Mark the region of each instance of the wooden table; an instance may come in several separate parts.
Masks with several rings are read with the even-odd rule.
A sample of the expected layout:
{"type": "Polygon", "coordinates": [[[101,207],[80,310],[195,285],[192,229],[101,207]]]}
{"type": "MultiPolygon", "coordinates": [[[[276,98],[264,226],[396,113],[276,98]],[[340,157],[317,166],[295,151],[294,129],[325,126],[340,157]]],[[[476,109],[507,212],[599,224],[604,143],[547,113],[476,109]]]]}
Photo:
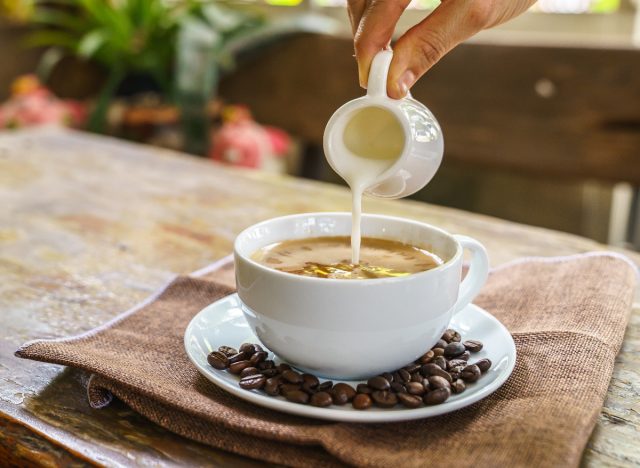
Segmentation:
{"type": "MultiPolygon", "coordinates": [[[[102,411],[88,408],[81,373],[55,365],[19,360],[12,353],[23,342],[40,337],[63,337],[96,327],[144,298],[175,274],[191,272],[229,253],[235,235],[247,225],[274,216],[305,211],[350,210],[349,193],[339,187],[309,181],[223,168],[212,163],[166,151],[59,129],[0,133],[0,461],[33,462],[50,465],[197,465],[254,466],[256,462],[174,436],[118,403],[102,411]]],[[[408,201],[366,201],[364,211],[399,215],[436,224],[452,232],[473,235],[487,246],[494,265],[522,256],[570,254],[604,248],[594,242],[571,235],[511,223],[469,213],[408,201]]],[[[640,413],[640,314],[635,308],[602,413],[583,459],[590,466],[640,465],[640,447],[637,442],[640,413]]],[[[640,256],[627,252],[637,263],[640,256]]]]}

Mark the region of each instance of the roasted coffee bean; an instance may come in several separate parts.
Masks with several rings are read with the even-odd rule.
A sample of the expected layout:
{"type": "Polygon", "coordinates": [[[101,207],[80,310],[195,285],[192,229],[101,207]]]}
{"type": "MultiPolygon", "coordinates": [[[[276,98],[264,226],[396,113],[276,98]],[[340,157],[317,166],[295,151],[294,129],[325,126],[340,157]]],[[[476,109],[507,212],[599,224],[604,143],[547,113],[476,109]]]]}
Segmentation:
{"type": "Polygon", "coordinates": [[[259,372],[267,377],[273,377],[277,375],[279,375],[279,371],[277,369],[273,368],[270,368],[262,370],[259,372]]]}
{"type": "Polygon", "coordinates": [[[451,329],[447,329],[442,336],[442,339],[448,343],[452,341],[452,337],[454,336],[455,330],[451,329]]]}
{"type": "Polygon", "coordinates": [[[267,353],[263,351],[259,351],[259,352],[254,353],[249,360],[254,365],[256,365],[261,362],[265,361],[268,356],[268,354],[267,353]]]}
{"type": "Polygon", "coordinates": [[[216,369],[221,370],[228,368],[229,362],[228,357],[223,353],[219,351],[214,351],[207,355],[207,360],[210,365],[216,369]]]}
{"type": "Polygon", "coordinates": [[[357,393],[367,394],[371,394],[373,390],[366,384],[361,383],[357,385],[356,390],[357,393]]]}
{"type": "MultiPolygon", "coordinates": [[[[398,371],[395,371],[392,373],[393,379],[392,383],[395,382],[401,383],[403,381],[398,371]]],[[[410,377],[410,374],[409,375],[410,377]]]]}
{"type": "Polygon", "coordinates": [[[311,374],[305,373],[306,374],[302,374],[303,381],[303,385],[305,385],[309,387],[310,388],[316,388],[319,384],[319,380],[316,376],[311,374]]]}
{"type": "Polygon", "coordinates": [[[422,405],[422,397],[406,393],[397,394],[397,398],[402,405],[408,408],[416,408],[422,405]]]}
{"type": "Polygon", "coordinates": [[[260,370],[271,369],[275,369],[275,365],[273,360],[265,360],[263,361],[258,363],[256,367],[260,370]]]}
{"type": "Polygon", "coordinates": [[[254,344],[250,343],[244,343],[240,346],[239,351],[242,352],[243,352],[249,355],[250,355],[254,354],[255,350],[254,348],[254,344]]]}
{"type": "Polygon", "coordinates": [[[246,368],[251,366],[251,363],[247,360],[242,360],[232,363],[229,367],[229,371],[234,374],[239,374],[246,368]]]}
{"type": "Polygon", "coordinates": [[[440,388],[445,388],[450,389],[450,382],[446,379],[440,376],[430,376],[428,379],[430,387],[432,390],[440,388]]]}
{"type": "Polygon", "coordinates": [[[302,375],[292,370],[287,370],[283,372],[282,373],[282,378],[286,381],[293,384],[302,384],[303,380],[303,379],[302,375]]]}
{"type": "Polygon", "coordinates": [[[390,408],[396,405],[398,401],[397,395],[387,390],[376,390],[370,395],[376,405],[383,408],[390,408]]]}
{"type": "Polygon", "coordinates": [[[409,382],[410,382],[411,378],[411,373],[404,369],[400,369],[398,372],[399,379],[396,381],[404,383],[409,382]]]}
{"type": "Polygon", "coordinates": [[[262,352],[266,352],[260,344],[254,344],[253,347],[255,353],[262,352]]]}
{"type": "Polygon", "coordinates": [[[283,392],[285,398],[289,401],[300,404],[307,404],[310,398],[308,394],[300,390],[292,390],[290,391],[283,392]]]}
{"type": "Polygon", "coordinates": [[[281,373],[287,370],[291,370],[292,369],[291,366],[285,363],[282,363],[276,366],[276,367],[281,373]]]}
{"type": "Polygon", "coordinates": [[[421,382],[422,380],[422,375],[419,373],[415,373],[411,375],[411,382],[421,382]]]}
{"type": "Polygon", "coordinates": [[[431,375],[435,375],[434,372],[437,372],[438,369],[441,370],[443,369],[438,365],[434,363],[429,363],[424,365],[423,365],[420,370],[421,375],[425,377],[427,377],[431,375]]]}
{"type": "Polygon", "coordinates": [[[295,384],[287,383],[281,379],[280,382],[280,389],[283,394],[288,391],[301,390],[301,385],[299,384],[295,384]]]}
{"type": "Polygon", "coordinates": [[[456,360],[461,360],[465,361],[465,362],[469,360],[470,356],[470,352],[465,350],[462,354],[456,357],[456,360]]]}
{"type": "Polygon", "coordinates": [[[386,379],[389,383],[392,383],[394,380],[394,378],[392,374],[388,372],[384,372],[386,373],[381,374],[382,377],[386,379]]]}
{"type": "Polygon", "coordinates": [[[480,368],[477,365],[473,364],[464,368],[461,373],[460,376],[464,381],[469,383],[476,382],[480,378],[481,374],[480,368]]]}
{"type": "Polygon", "coordinates": [[[416,372],[420,369],[420,364],[415,363],[411,364],[410,364],[402,368],[411,374],[415,373],[416,372]]]}
{"type": "Polygon", "coordinates": [[[453,333],[451,337],[451,342],[459,342],[461,341],[461,337],[460,333],[454,330],[453,329],[453,333]]]}
{"type": "Polygon", "coordinates": [[[465,347],[462,343],[456,342],[450,342],[444,349],[444,356],[447,358],[454,358],[460,355],[466,351],[465,347]]]}
{"type": "Polygon", "coordinates": [[[447,400],[451,394],[450,388],[438,388],[425,394],[423,398],[423,402],[427,405],[433,405],[440,404],[447,400]]]}
{"type": "Polygon", "coordinates": [[[370,408],[373,402],[371,396],[367,394],[363,393],[358,393],[355,397],[352,402],[352,406],[356,409],[360,410],[364,410],[370,408]]]}
{"type": "Polygon", "coordinates": [[[425,389],[422,383],[418,382],[410,382],[405,385],[405,386],[407,393],[414,395],[422,395],[425,393],[425,389]]]}
{"type": "Polygon", "coordinates": [[[478,352],[483,349],[483,343],[477,340],[468,340],[464,342],[463,343],[463,344],[467,350],[473,353],[478,352]]]}
{"type": "Polygon", "coordinates": [[[356,390],[351,386],[345,383],[338,383],[333,386],[332,390],[335,392],[343,392],[346,394],[348,401],[350,401],[354,398],[356,394],[356,390]]]}
{"type": "Polygon", "coordinates": [[[333,382],[331,381],[326,381],[321,383],[320,383],[317,388],[318,391],[326,391],[330,390],[333,386],[333,382]]]}
{"type": "Polygon", "coordinates": [[[307,383],[303,383],[301,386],[301,389],[310,395],[317,393],[317,386],[315,387],[310,387],[307,383]]]}
{"type": "Polygon", "coordinates": [[[449,343],[442,339],[441,339],[432,347],[435,348],[445,348],[447,345],[449,343]]]}
{"type": "Polygon", "coordinates": [[[448,371],[451,376],[453,380],[455,380],[459,379],[463,369],[466,367],[466,363],[463,365],[459,365],[455,367],[452,368],[448,371]]]}
{"type": "Polygon", "coordinates": [[[385,378],[381,376],[371,377],[367,382],[367,385],[375,390],[388,390],[390,387],[390,382],[385,378]]]}
{"type": "Polygon", "coordinates": [[[419,358],[418,357],[418,362],[421,364],[425,364],[431,362],[431,361],[435,356],[434,352],[430,350],[424,354],[419,358]]]}
{"type": "Polygon", "coordinates": [[[278,377],[272,377],[267,379],[265,383],[264,390],[268,395],[275,396],[280,394],[280,388],[279,386],[280,382],[280,378],[278,377]]]}
{"type": "Polygon", "coordinates": [[[391,392],[392,391],[396,393],[405,393],[406,391],[405,385],[404,385],[399,382],[392,382],[390,385],[391,392]]]}
{"type": "Polygon", "coordinates": [[[240,376],[241,379],[247,376],[258,374],[259,374],[259,372],[257,368],[253,367],[247,367],[241,371],[240,376]]]}
{"type": "Polygon", "coordinates": [[[433,352],[435,357],[434,359],[436,358],[444,355],[444,349],[442,348],[436,348],[432,349],[432,353],[433,352]]]}
{"type": "Polygon", "coordinates": [[[437,356],[433,361],[433,363],[440,367],[441,369],[446,370],[447,366],[447,362],[445,358],[441,356],[437,356]]]}
{"type": "Polygon", "coordinates": [[[456,379],[451,385],[451,389],[453,393],[458,394],[463,392],[466,388],[466,386],[463,380],[459,379],[456,379]]]}
{"type": "Polygon", "coordinates": [[[225,356],[230,357],[238,353],[238,352],[235,348],[227,346],[220,346],[217,350],[225,355],[225,356]]]}
{"type": "Polygon", "coordinates": [[[476,362],[475,364],[483,373],[490,369],[490,368],[492,364],[490,360],[486,358],[485,358],[476,362]]]}
{"type": "Polygon", "coordinates": [[[430,384],[428,378],[426,378],[421,382],[423,387],[426,393],[432,389],[430,384]]]}
{"type": "Polygon", "coordinates": [[[330,394],[326,392],[317,392],[311,396],[310,401],[313,406],[322,407],[326,407],[332,405],[332,398],[330,394]]]}
{"type": "Polygon", "coordinates": [[[229,365],[233,364],[233,363],[245,360],[247,360],[248,356],[245,352],[240,352],[232,356],[228,357],[229,365]]]}
{"type": "Polygon", "coordinates": [[[450,382],[452,381],[452,377],[449,373],[438,366],[435,366],[431,368],[430,367],[428,376],[437,376],[441,377],[450,382]]]}
{"type": "Polygon", "coordinates": [[[334,385],[334,387],[329,392],[332,398],[333,404],[338,405],[342,405],[346,404],[349,400],[347,393],[343,390],[336,390],[334,385]]]}
{"type": "Polygon", "coordinates": [[[463,360],[459,359],[456,358],[456,359],[449,360],[447,363],[447,370],[449,370],[457,366],[461,366],[459,365],[466,366],[467,364],[467,362],[463,360]]]}
{"type": "Polygon", "coordinates": [[[242,378],[239,382],[239,386],[244,389],[249,390],[254,389],[258,389],[263,387],[267,380],[265,376],[260,374],[251,374],[253,375],[248,375],[242,378]]]}

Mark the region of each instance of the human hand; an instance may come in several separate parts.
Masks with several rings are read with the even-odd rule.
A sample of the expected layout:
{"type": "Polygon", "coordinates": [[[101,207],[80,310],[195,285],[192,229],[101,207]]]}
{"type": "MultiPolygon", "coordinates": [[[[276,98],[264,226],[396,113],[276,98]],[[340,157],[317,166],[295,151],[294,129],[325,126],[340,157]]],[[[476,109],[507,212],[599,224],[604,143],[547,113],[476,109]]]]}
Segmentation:
{"type": "MultiPolygon", "coordinates": [[[[404,97],[415,82],[452,48],[481,30],[498,25],[526,11],[537,0],[442,0],[440,5],[428,16],[401,36],[394,46],[394,54],[388,75],[387,92],[390,97],[398,99],[404,97]]],[[[409,4],[411,0],[348,0],[348,11],[354,35],[355,54],[358,64],[360,85],[366,88],[370,65],[374,56],[382,49],[388,47],[400,16],[409,4]]]]}

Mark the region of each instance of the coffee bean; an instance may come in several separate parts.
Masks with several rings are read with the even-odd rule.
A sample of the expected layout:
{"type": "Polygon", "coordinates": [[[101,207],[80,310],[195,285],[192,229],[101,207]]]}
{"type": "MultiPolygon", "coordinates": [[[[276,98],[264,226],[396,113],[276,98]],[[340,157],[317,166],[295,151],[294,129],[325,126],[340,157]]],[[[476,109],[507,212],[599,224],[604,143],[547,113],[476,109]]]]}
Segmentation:
{"type": "Polygon", "coordinates": [[[411,374],[415,373],[416,372],[420,369],[420,364],[415,363],[411,364],[410,364],[402,368],[411,374]]]}
{"type": "Polygon", "coordinates": [[[300,404],[307,404],[310,398],[308,394],[300,390],[293,390],[284,392],[285,398],[289,401],[300,404]]]}
{"type": "Polygon", "coordinates": [[[440,388],[445,388],[450,389],[450,384],[448,380],[440,376],[430,376],[428,379],[430,387],[433,390],[440,388]]]}
{"type": "Polygon", "coordinates": [[[442,348],[435,348],[431,350],[434,354],[435,358],[439,357],[444,355],[444,349],[442,348]]]}
{"type": "Polygon", "coordinates": [[[334,386],[329,392],[332,398],[333,404],[338,405],[342,405],[346,404],[349,400],[347,393],[343,390],[337,390],[337,392],[334,386]]]}
{"type": "MultiPolygon", "coordinates": [[[[396,382],[401,383],[402,381],[402,379],[398,371],[396,371],[392,373],[393,379],[394,380],[390,383],[396,382]]],[[[410,373],[409,376],[410,378],[410,373]]]]}
{"type": "Polygon", "coordinates": [[[459,342],[461,341],[461,337],[460,333],[454,330],[453,329],[453,333],[451,337],[451,342],[459,342]]]}
{"type": "Polygon", "coordinates": [[[425,377],[432,376],[437,376],[441,377],[450,382],[452,381],[451,375],[440,367],[436,365],[433,365],[435,366],[428,368],[428,372],[425,376],[425,377]]]}
{"type": "Polygon", "coordinates": [[[415,373],[411,375],[411,382],[420,382],[422,381],[422,377],[420,373],[415,373]]]}
{"type": "Polygon", "coordinates": [[[219,346],[218,351],[225,355],[225,356],[230,357],[238,353],[238,352],[235,348],[227,346],[219,346]]]}
{"type": "Polygon", "coordinates": [[[247,360],[242,360],[232,363],[229,367],[229,371],[234,374],[239,374],[246,368],[251,366],[251,363],[247,360]]]}
{"type": "Polygon", "coordinates": [[[465,362],[469,360],[470,356],[470,352],[465,350],[462,354],[456,357],[456,360],[461,360],[465,361],[465,362]]]}
{"type": "Polygon", "coordinates": [[[356,409],[360,410],[364,410],[370,408],[373,402],[371,397],[367,394],[363,393],[358,393],[355,397],[352,402],[352,406],[356,409]]]}
{"type": "Polygon", "coordinates": [[[435,348],[445,348],[447,345],[449,343],[442,339],[441,339],[432,347],[435,348]]]}
{"type": "Polygon", "coordinates": [[[419,358],[418,357],[418,362],[421,364],[425,364],[431,362],[431,361],[435,356],[434,352],[430,350],[428,352],[424,354],[419,358]]]}
{"type": "Polygon", "coordinates": [[[322,407],[326,407],[332,405],[332,398],[330,394],[326,392],[319,392],[311,395],[310,401],[313,406],[322,407]]]}
{"type": "Polygon", "coordinates": [[[276,367],[281,373],[287,370],[291,370],[292,369],[291,366],[285,363],[282,363],[276,366],[276,367]]]}
{"type": "Polygon", "coordinates": [[[318,391],[327,391],[331,389],[333,385],[333,382],[331,381],[326,381],[321,383],[320,383],[317,388],[318,391]]]}
{"type": "Polygon", "coordinates": [[[249,360],[254,365],[256,365],[261,362],[265,361],[268,356],[268,354],[267,353],[263,351],[259,351],[259,352],[254,353],[249,360]]]}
{"type": "Polygon", "coordinates": [[[449,370],[457,366],[466,366],[467,364],[467,362],[463,360],[459,359],[453,359],[447,362],[447,370],[449,370]]]}
{"type": "Polygon", "coordinates": [[[466,366],[466,361],[464,365],[459,365],[454,367],[449,370],[449,374],[450,374],[453,380],[459,379],[462,372],[462,371],[466,366]]]}
{"type": "Polygon", "coordinates": [[[444,349],[444,356],[448,358],[453,358],[460,355],[465,352],[465,346],[462,344],[458,342],[450,342],[444,349]]]}
{"type": "Polygon", "coordinates": [[[426,378],[421,382],[425,392],[432,390],[431,386],[429,382],[428,378],[426,378]]]}
{"type": "Polygon", "coordinates": [[[469,383],[476,382],[480,378],[481,374],[480,368],[477,365],[473,364],[464,368],[461,373],[460,376],[464,381],[469,383]]]}
{"type": "Polygon", "coordinates": [[[410,382],[405,385],[407,393],[414,395],[422,395],[425,393],[425,389],[422,383],[418,382],[410,382]]]}
{"type": "Polygon", "coordinates": [[[452,329],[447,329],[442,336],[442,339],[448,343],[452,341],[452,338],[456,332],[452,329]]]}
{"type": "Polygon", "coordinates": [[[249,355],[250,355],[254,354],[255,350],[254,348],[254,344],[250,343],[244,343],[240,346],[239,351],[242,352],[243,352],[249,355]]]}
{"type": "Polygon", "coordinates": [[[451,389],[453,393],[458,394],[463,392],[466,388],[466,386],[463,380],[459,379],[458,379],[451,384],[451,389]]]}
{"type": "Polygon", "coordinates": [[[273,360],[265,360],[263,361],[258,363],[256,367],[260,370],[271,369],[275,369],[275,365],[273,360]]]}
{"type": "Polygon", "coordinates": [[[485,358],[476,362],[475,364],[483,373],[490,369],[490,368],[492,364],[490,360],[486,358],[485,358]]]}
{"type": "Polygon", "coordinates": [[[260,344],[254,344],[253,347],[254,353],[262,352],[266,352],[260,344]]]}
{"type": "Polygon", "coordinates": [[[339,392],[343,392],[345,393],[347,397],[347,401],[351,401],[355,396],[356,394],[356,390],[355,390],[349,385],[345,383],[338,383],[333,386],[332,390],[335,392],[335,391],[339,392]]]}
{"type": "Polygon", "coordinates": [[[397,395],[397,398],[402,405],[408,408],[416,408],[422,405],[422,398],[419,396],[406,393],[401,393],[397,395]]]}
{"type": "Polygon", "coordinates": [[[423,365],[420,370],[421,375],[425,377],[427,377],[431,375],[436,375],[433,373],[438,371],[436,370],[442,370],[442,368],[441,367],[434,363],[429,363],[424,365],[423,365]]]}
{"type": "Polygon", "coordinates": [[[427,405],[433,405],[440,404],[447,400],[451,394],[450,388],[438,388],[425,394],[423,398],[423,402],[427,405]]]}
{"type": "Polygon", "coordinates": [[[357,393],[367,394],[371,394],[373,390],[368,385],[361,383],[357,385],[356,390],[357,393]]]}
{"type": "Polygon", "coordinates": [[[392,391],[396,393],[405,393],[406,391],[405,385],[404,385],[399,382],[392,382],[390,385],[391,392],[392,391]]]}
{"type": "Polygon", "coordinates": [[[394,378],[392,374],[388,372],[386,372],[381,375],[381,376],[386,379],[389,383],[392,383],[394,380],[394,378]]]}
{"type": "Polygon", "coordinates": [[[411,373],[404,369],[400,369],[398,372],[399,379],[398,382],[402,382],[405,383],[410,381],[411,379],[411,373]]]}
{"type": "Polygon", "coordinates": [[[280,380],[280,389],[283,394],[288,391],[301,390],[301,385],[299,384],[293,384],[287,383],[282,380],[280,380]]]}
{"type": "Polygon", "coordinates": [[[266,377],[260,374],[251,374],[253,375],[248,375],[242,378],[239,382],[240,387],[247,390],[256,389],[262,388],[266,382],[266,377]]]}
{"type": "Polygon", "coordinates": [[[210,365],[216,369],[221,370],[228,368],[229,362],[228,357],[223,353],[219,351],[215,351],[210,353],[207,357],[207,361],[210,365]]]}
{"type": "Polygon", "coordinates": [[[249,357],[248,356],[245,352],[240,352],[232,356],[228,357],[229,365],[233,364],[233,363],[245,360],[249,357]]]}
{"type": "Polygon", "coordinates": [[[473,353],[478,352],[483,348],[483,343],[477,340],[468,340],[464,342],[463,343],[463,344],[467,350],[473,353]]]}
{"type": "Polygon", "coordinates": [[[257,368],[253,367],[247,367],[241,371],[240,376],[241,379],[247,376],[258,374],[259,374],[259,372],[257,368]]]}
{"type": "Polygon", "coordinates": [[[302,375],[292,370],[287,370],[281,373],[284,380],[290,383],[295,384],[302,384],[303,380],[303,379],[302,375]]]}
{"type": "Polygon", "coordinates": [[[447,362],[445,358],[441,356],[437,356],[433,361],[433,363],[440,367],[441,369],[446,370],[447,366],[447,362]]]}
{"type": "Polygon", "coordinates": [[[319,379],[314,375],[306,373],[302,375],[303,381],[303,385],[305,385],[310,388],[314,388],[318,387],[319,383],[319,379]]]}
{"type": "Polygon", "coordinates": [[[376,390],[370,395],[376,405],[383,408],[390,408],[396,405],[398,401],[397,395],[387,390],[376,390]]]}
{"type": "Polygon", "coordinates": [[[280,390],[279,386],[280,382],[280,378],[278,377],[272,377],[267,379],[265,383],[264,390],[266,393],[272,396],[275,396],[280,394],[280,390]]]}
{"type": "Polygon", "coordinates": [[[259,372],[267,377],[273,377],[277,375],[279,375],[279,371],[277,369],[273,368],[269,368],[262,370],[259,372]]]}
{"type": "Polygon", "coordinates": [[[388,380],[381,376],[371,377],[367,382],[367,385],[372,388],[376,390],[388,390],[390,387],[390,383],[388,380]]]}
{"type": "Polygon", "coordinates": [[[310,387],[307,383],[303,383],[301,386],[301,389],[310,395],[317,393],[317,386],[315,387],[310,387]]]}

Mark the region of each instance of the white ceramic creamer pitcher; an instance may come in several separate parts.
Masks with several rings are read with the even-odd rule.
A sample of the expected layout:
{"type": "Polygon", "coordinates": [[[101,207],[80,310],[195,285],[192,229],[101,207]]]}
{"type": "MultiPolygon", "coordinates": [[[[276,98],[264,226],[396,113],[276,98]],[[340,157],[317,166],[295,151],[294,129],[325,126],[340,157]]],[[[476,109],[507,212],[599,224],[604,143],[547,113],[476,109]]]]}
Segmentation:
{"type": "Polygon", "coordinates": [[[385,198],[400,198],[413,194],[422,188],[432,179],[442,160],[444,146],[442,134],[439,124],[428,108],[408,95],[398,100],[387,97],[386,87],[388,71],[393,55],[392,50],[383,50],[374,57],[369,74],[367,95],[342,105],[332,116],[326,126],[324,136],[324,151],[329,164],[351,187],[360,184],[363,191],[369,195],[385,198]]]}

